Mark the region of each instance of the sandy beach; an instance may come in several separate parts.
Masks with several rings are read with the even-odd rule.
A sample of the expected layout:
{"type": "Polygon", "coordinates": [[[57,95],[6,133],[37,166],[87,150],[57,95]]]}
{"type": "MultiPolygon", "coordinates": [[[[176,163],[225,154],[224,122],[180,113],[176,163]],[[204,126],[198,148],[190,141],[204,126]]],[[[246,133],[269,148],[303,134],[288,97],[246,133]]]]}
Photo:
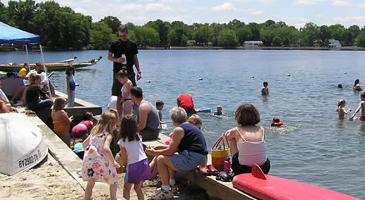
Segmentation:
{"type": "MultiPolygon", "coordinates": [[[[13,176],[9,176],[0,174],[0,199],[14,200],[15,199],[40,199],[44,200],[53,199],[83,199],[84,191],[83,187],[67,173],[57,161],[52,156],[48,155],[48,160],[38,167],[17,174],[13,176]]],[[[109,199],[108,186],[102,183],[95,185],[93,197],[95,199],[109,199]]],[[[146,197],[151,196],[156,188],[152,182],[146,182],[144,189],[145,195],[146,197]]],[[[123,177],[121,174],[120,179],[120,184],[118,190],[118,199],[122,199],[122,187],[123,177]]],[[[132,199],[137,199],[135,194],[132,190],[132,199]]]]}

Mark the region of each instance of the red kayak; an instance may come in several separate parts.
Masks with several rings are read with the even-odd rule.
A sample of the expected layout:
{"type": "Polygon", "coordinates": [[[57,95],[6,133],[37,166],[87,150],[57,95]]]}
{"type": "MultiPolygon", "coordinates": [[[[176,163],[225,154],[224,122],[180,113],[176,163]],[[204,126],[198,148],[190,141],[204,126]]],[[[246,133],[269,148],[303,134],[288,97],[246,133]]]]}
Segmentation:
{"type": "Polygon", "coordinates": [[[268,200],[355,200],[359,199],[342,193],[341,193],[311,185],[270,175],[265,175],[262,171],[259,166],[252,166],[252,174],[243,174],[235,176],[233,180],[233,186],[238,189],[255,197],[259,199],[268,200]]]}

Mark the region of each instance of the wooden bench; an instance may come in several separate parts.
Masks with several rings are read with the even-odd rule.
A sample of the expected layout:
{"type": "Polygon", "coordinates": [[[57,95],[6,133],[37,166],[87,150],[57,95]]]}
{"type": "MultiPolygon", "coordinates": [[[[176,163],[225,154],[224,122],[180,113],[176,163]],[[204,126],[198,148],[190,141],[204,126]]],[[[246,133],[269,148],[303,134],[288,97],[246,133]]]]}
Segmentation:
{"type": "MultiPolygon", "coordinates": [[[[186,174],[177,174],[177,177],[187,179],[190,183],[199,187],[203,189],[207,192],[209,196],[220,199],[233,199],[252,200],[257,199],[233,187],[232,182],[224,182],[216,180],[214,176],[205,176],[200,173],[196,170],[190,172],[186,174]]],[[[160,134],[158,140],[142,142],[146,145],[154,146],[163,144],[169,137],[163,134],[160,134]]],[[[211,163],[210,159],[211,157],[209,153],[208,158],[208,163],[211,163]]]]}

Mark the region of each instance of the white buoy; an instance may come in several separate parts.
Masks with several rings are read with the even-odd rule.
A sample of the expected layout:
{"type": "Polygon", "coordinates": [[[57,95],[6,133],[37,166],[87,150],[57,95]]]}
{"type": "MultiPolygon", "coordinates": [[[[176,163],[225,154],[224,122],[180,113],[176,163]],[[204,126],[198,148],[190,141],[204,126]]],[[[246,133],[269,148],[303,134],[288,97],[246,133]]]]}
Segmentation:
{"type": "Polygon", "coordinates": [[[203,80],[202,76],[201,78],[200,76],[199,80],[203,80]]]}

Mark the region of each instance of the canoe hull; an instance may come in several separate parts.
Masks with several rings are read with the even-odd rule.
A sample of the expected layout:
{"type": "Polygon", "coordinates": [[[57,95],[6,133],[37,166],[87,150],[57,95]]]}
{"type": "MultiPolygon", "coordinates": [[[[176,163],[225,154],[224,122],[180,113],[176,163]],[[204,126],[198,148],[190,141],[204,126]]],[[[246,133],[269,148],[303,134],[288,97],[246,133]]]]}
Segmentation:
{"type": "MultiPolygon", "coordinates": [[[[47,68],[47,71],[65,71],[67,66],[69,66],[69,64],[65,63],[45,63],[45,67],[47,68]]],[[[0,71],[11,72],[18,72],[21,68],[24,65],[16,65],[4,64],[0,64],[0,71]]],[[[97,62],[92,62],[94,63],[88,62],[82,62],[80,63],[76,63],[72,65],[75,69],[78,69],[83,68],[97,64],[97,62]]],[[[30,67],[33,68],[35,67],[35,64],[30,64],[30,67]]]]}

